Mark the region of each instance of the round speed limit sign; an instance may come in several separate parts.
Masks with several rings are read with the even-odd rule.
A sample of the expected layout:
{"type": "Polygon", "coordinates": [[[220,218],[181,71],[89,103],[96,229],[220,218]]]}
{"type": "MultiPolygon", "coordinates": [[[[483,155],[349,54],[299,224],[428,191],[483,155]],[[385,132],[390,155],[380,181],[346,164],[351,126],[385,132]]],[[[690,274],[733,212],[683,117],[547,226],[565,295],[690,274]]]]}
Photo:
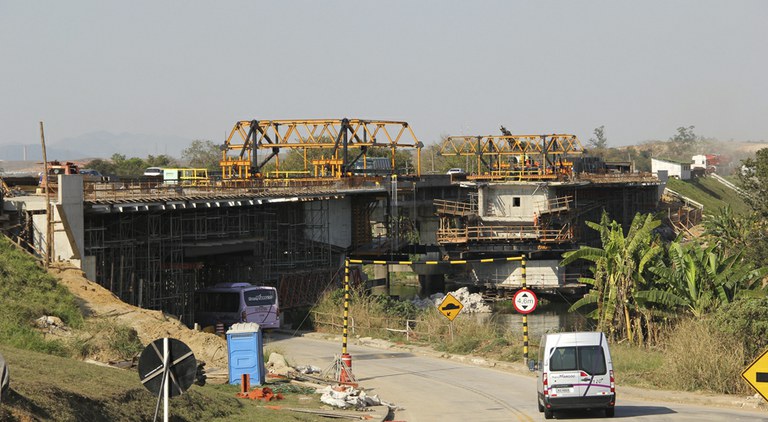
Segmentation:
{"type": "Polygon", "coordinates": [[[530,290],[524,289],[516,292],[513,298],[513,303],[515,310],[519,313],[524,314],[528,314],[534,311],[538,303],[538,299],[534,292],[530,290]]]}

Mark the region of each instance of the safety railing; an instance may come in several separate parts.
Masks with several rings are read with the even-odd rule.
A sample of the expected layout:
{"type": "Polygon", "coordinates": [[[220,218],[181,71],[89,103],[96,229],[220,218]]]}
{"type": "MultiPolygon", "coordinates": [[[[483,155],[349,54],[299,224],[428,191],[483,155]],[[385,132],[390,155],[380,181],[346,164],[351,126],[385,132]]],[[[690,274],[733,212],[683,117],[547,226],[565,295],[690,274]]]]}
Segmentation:
{"type": "Polygon", "coordinates": [[[444,200],[440,199],[434,199],[433,203],[436,208],[436,212],[439,214],[462,215],[461,216],[477,214],[478,208],[476,201],[472,200],[469,202],[444,200]]]}
{"type": "Polygon", "coordinates": [[[565,196],[546,200],[538,203],[539,209],[539,214],[550,213],[561,211],[565,211],[569,210],[573,202],[573,196],[565,196]]]}
{"type": "Polygon", "coordinates": [[[541,242],[560,243],[570,241],[573,237],[573,230],[567,225],[557,229],[542,229],[535,226],[528,225],[506,226],[471,226],[464,228],[446,228],[438,229],[437,234],[438,243],[460,243],[504,240],[511,241],[529,241],[536,240],[541,242]]]}
{"type": "Polygon", "coordinates": [[[373,184],[350,179],[313,179],[306,180],[286,179],[273,179],[261,181],[236,182],[220,181],[206,185],[193,186],[175,185],[167,185],[162,183],[145,181],[133,182],[120,182],[84,184],[84,200],[88,202],[146,201],[157,200],[166,200],[192,198],[218,198],[283,196],[325,193],[335,193],[342,189],[346,190],[367,189],[377,187],[373,184]]]}
{"type": "MultiPolygon", "coordinates": [[[[452,324],[448,323],[437,323],[433,320],[423,319],[384,318],[370,317],[366,318],[367,323],[361,324],[350,315],[348,329],[351,334],[357,333],[364,336],[389,334],[397,336],[401,335],[409,342],[430,342],[438,340],[452,339],[454,334],[452,324]]],[[[311,311],[313,322],[316,328],[323,328],[331,330],[341,330],[343,326],[343,319],[342,315],[311,311]]]]}
{"type": "MultiPolygon", "coordinates": [[[[323,326],[341,329],[343,328],[343,316],[336,314],[319,312],[315,311],[310,311],[310,313],[313,317],[312,320],[315,326],[323,326]]],[[[355,328],[356,326],[354,317],[349,316],[348,321],[348,329],[351,334],[355,334],[355,328]]]]}

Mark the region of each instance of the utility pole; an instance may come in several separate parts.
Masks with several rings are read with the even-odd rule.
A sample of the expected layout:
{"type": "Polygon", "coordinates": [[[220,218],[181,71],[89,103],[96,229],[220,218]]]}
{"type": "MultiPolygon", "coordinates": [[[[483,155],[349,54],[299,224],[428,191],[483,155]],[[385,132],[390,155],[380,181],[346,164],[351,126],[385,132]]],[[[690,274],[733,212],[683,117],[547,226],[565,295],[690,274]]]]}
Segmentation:
{"type": "Polygon", "coordinates": [[[50,200],[50,188],[49,186],[50,182],[48,176],[48,165],[44,134],[44,126],[42,121],[40,121],[40,131],[42,150],[44,169],[42,179],[45,185],[46,215],[46,235],[45,258],[45,268],[48,269],[52,261],[51,256],[52,256],[53,248],[52,212],[50,200]]]}

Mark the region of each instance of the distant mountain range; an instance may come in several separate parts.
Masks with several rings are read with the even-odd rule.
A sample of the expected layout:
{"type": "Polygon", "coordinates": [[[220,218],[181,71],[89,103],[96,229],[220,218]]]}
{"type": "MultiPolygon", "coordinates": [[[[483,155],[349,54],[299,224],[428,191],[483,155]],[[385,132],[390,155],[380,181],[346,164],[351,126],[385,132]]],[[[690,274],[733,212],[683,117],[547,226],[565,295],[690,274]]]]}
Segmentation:
{"type": "MultiPolygon", "coordinates": [[[[191,144],[192,139],[172,136],[162,136],[145,134],[127,133],[116,134],[102,131],[83,134],[72,138],[61,139],[46,145],[47,156],[49,160],[74,160],[84,158],[108,158],[117,153],[132,157],[145,158],[149,155],[159,155],[163,154],[178,158],[183,150],[191,144]]],[[[0,145],[0,160],[42,160],[41,145],[37,144],[28,144],[0,145]]]]}

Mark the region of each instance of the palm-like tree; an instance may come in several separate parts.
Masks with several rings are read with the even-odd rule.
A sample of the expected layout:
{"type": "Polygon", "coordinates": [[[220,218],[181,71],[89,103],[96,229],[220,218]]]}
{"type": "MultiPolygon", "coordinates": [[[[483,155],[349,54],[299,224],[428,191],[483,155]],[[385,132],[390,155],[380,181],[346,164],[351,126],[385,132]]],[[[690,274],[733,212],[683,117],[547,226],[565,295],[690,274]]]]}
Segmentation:
{"type": "Polygon", "coordinates": [[[712,242],[722,244],[727,250],[742,250],[747,246],[750,239],[754,234],[755,225],[758,221],[754,213],[747,214],[742,216],[736,215],[733,211],[729,204],[725,207],[719,209],[717,213],[704,216],[703,225],[706,230],[706,235],[710,238],[712,242]]]}
{"type": "Polygon", "coordinates": [[[762,279],[768,272],[768,268],[764,267],[755,269],[752,264],[743,261],[741,252],[727,256],[722,246],[717,243],[704,247],[694,241],[684,245],[676,241],[669,244],[668,253],[669,263],[651,267],[650,271],[657,276],[665,291],[672,295],[668,303],[683,305],[696,319],[723,304],[731,302],[734,298],[753,287],[756,281],[762,279]]]}
{"type": "Polygon", "coordinates": [[[635,215],[626,237],[620,224],[615,221],[609,221],[607,214],[603,213],[600,223],[586,222],[588,226],[600,233],[602,248],[582,246],[579,250],[565,253],[561,265],[566,265],[582,258],[593,263],[591,267],[593,277],[580,278],[582,282],[594,286],[590,292],[570,307],[572,311],[587,305],[595,305],[595,310],[588,315],[597,320],[597,330],[608,331],[613,338],[621,336],[632,342],[643,342],[642,323],[643,317],[649,325],[651,314],[642,305],[649,301],[645,298],[637,299],[638,293],[645,291],[648,283],[643,276],[647,268],[663,251],[663,247],[654,240],[653,232],[661,223],[651,215],[635,215]]]}

